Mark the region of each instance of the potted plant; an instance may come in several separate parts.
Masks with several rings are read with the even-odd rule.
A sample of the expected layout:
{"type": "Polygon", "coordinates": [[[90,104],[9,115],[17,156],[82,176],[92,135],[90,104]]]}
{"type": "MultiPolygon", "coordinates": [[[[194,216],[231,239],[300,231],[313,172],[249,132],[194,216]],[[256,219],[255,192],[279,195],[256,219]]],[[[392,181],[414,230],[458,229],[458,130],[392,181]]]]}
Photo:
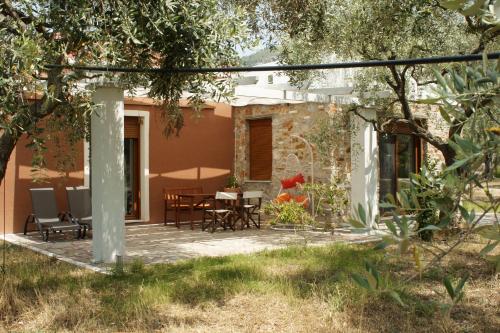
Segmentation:
{"type": "Polygon", "coordinates": [[[224,186],[224,191],[227,192],[235,192],[239,193],[241,192],[241,188],[236,177],[233,175],[229,177],[227,183],[225,188],[224,186]]]}

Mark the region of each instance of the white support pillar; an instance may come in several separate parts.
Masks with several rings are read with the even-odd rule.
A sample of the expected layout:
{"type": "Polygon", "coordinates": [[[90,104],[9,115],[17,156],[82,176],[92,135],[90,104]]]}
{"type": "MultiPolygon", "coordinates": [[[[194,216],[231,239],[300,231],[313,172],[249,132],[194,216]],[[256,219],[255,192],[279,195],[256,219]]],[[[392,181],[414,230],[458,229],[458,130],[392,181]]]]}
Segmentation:
{"type": "Polygon", "coordinates": [[[114,263],[117,256],[123,256],[125,251],[124,208],[124,91],[113,83],[105,83],[97,86],[93,95],[93,102],[98,106],[91,118],[91,172],[93,228],[93,236],[92,245],[94,262],[114,263]]]}
{"type": "MultiPolygon", "coordinates": [[[[378,168],[379,164],[378,157],[378,152],[377,133],[374,129],[373,124],[365,121],[354,113],[351,117],[351,165],[352,169],[351,174],[351,208],[353,213],[357,211],[358,204],[362,205],[366,213],[369,227],[373,227],[378,210],[378,168]],[[368,215],[371,210],[371,216],[368,215]]],[[[360,111],[365,118],[373,120],[377,119],[376,110],[365,109],[360,111]]]]}

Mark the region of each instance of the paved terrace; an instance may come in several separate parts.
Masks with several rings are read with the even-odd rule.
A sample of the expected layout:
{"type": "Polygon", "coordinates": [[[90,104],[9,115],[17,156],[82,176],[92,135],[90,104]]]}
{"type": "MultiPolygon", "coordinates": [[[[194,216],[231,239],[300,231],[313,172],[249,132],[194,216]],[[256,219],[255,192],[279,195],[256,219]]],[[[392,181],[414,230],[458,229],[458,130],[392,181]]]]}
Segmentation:
{"type": "MultiPolygon", "coordinates": [[[[206,256],[222,256],[234,254],[252,253],[268,249],[276,249],[295,244],[304,244],[316,246],[337,242],[361,243],[375,240],[379,237],[371,235],[351,233],[340,230],[332,235],[328,232],[300,231],[296,232],[272,230],[268,228],[255,229],[217,231],[213,233],[203,232],[199,229],[191,230],[187,227],[178,229],[174,227],[155,224],[147,225],[126,225],[126,251],[125,262],[138,258],[147,264],[174,262],[180,260],[206,256]]],[[[18,234],[7,235],[7,241],[76,264],[90,268],[101,269],[91,263],[92,245],[90,239],[80,240],[74,240],[72,235],[51,234],[48,242],[43,242],[38,232],[33,232],[26,235],[18,234]]]]}

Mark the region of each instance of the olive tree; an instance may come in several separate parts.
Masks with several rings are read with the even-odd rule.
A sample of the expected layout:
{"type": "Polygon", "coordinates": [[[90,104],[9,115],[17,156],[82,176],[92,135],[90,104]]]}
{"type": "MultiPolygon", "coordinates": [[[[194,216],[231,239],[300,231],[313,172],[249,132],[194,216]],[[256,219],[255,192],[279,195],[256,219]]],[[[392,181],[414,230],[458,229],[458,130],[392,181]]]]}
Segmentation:
{"type": "MultiPolygon", "coordinates": [[[[1,0],[0,5],[0,102],[0,182],[4,178],[8,160],[17,142],[25,133],[30,139],[30,145],[36,153],[34,161],[35,165],[43,165],[44,137],[42,133],[48,129],[65,129],[65,141],[71,143],[77,142],[88,133],[88,122],[92,107],[88,91],[84,87],[85,82],[93,80],[100,74],[59,67],[46,68],[46,64],[73,65],[119,66],[162,69],[191,67],[227,66],[237,62],[236,46],[245,43],[246,29],[238,11],[222,12],[217,0],[173,1],[169,0],[155,1],[94,0],[88,1],[66,0],[1,0]]],[[[149,96],[161,101],[167,134],[176,133],[183,125],[182,114],[177,106],[183,91],[189,91],[192,104],[198,105],[205,96],[226,94],[223,76],[207,73],[202,74],[168,73],[161,74],[143,73],[139,74],[121,74],[118,78],[129,90],[141,86],[150,87],[149,96]]]]}
{"type": "MultiPolygon", "coordinates": [[[[332,55],[341,59],[358,60],[386,60],[470,53],[497,50],[500,22],[495,16],[494,10],[495,0],[450,0],[446,1],[428,0],[352,0],[348,1],[336,0],[277,1],[257,0],[235,1],[248,10],[250,27],[265,38],[270,46],[280,50],[280,60],[284,63],[303,63],[320,62],[332,55]]],[[[441,137],[433,133],[423,124],[417,121],[411,93],[412,85],[423,86],[437,83],[429,66],[405,65],[359,71],[356,80],[355,92],[361,97],[361,107],[366,105],[375,106],[380,110],[382,121],[373,122],[377,131],[384,132],[390,124],[396,121],[407,124],[413,133],[438,149],[442,154],[447,165],[453,164],[455,153],[447,140],[461,134],[463,127],[462,120],[452,121],[447,137],[441,137]]],[[[300,72],[293,75],[294,80],[300,84],[310,73],[300,72]]],[[[464,116],[469,117],[475,112],[472,108],[464,109],[464,116]]],[[[354,106],[351,111],[362,117],[362,113],[354,106]]],[[[446,72],[446,65],[438,70],[446,72]]]]}
{"type": "MultiPolygon", "coordinates": [[[[437,104],[442,110],[443,118],[451,122],[460,105],[475,105],[475,111],[470,122],[479,124],[488,118],[489,126],[478,126],[473,130],[477,133],[463,137],[456,135],[453,139],[448,141],[455,153],[455,162],[443,170],[433,170],[424,167],[421,172],[410,176],[411,187],[399,191],[397,202],[394,198],[380,205],[393,210],[393,218],[384,220],[387,231],[383,233],[382,240],[376,245],[376,249],[386,251],[388,259],[393,255],[407,258],[414,262],[415,272],[404,280],[405,284],[422,277],[431,270],[442,266],[444,259],[467,242],[483,244],[477,255],[489,262],[495,272],[500,272],[500,256],[497,248],[500,243],[500,222],[498,212],[500,208],[500,198],[493,195],[490,191],[490,179],[481,172],[486,159],[491,159],[494,166],[498,166],[500,161],[500,120],[498,114],[500,90],[499,79],[500,60],[493,64],[485,60],[482,66],[462,66],[451,69],[444,76],[436,72],[436,79],[439,83],[436,90],[437,98],[424,102],[437,104]],[[447,234],[446,242],[430,242],[435,231],[447,234]],[[458,215],[461,226],[459,233],[453,236],[453,221],[458,215]],[[482,192],[483,200],[477,201],[471,192],[482,192]],[[421,219],[427,223],[421,224],[421,219]]],[[[390,288],[388,281],[392,272],[382,272],[373,263],[367,263],[366,272],[352,276],[358,284],[373,293],[387,293],[399,302],[404,303],[397,291],[390,288]],[[382,281],[381,277],[386,275],[387,279],[382,281]]],[[[444,314],[448,315],[452,308],[464,297],[464,286],[471,272],[463,272],[457,285],[452,283],[452,278],[445,276],[443,281],[449,300],[441,304],[444,314]]],[[[358,211],[350,221],[352,227],[364,229],[368,228],[363,208],[359,206],[358,211]]]]}

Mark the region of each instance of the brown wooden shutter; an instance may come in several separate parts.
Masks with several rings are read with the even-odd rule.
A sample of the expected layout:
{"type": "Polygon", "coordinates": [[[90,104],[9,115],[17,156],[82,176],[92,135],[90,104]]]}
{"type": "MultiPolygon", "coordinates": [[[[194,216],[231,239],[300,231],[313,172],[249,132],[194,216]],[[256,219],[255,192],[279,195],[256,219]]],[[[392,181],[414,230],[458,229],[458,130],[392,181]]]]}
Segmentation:
{"type": "Polygon", "coordinates": [[[138,140],[140,131],[139,117],[125,117],[124,126],[124,137],[127,138],[137,138],[138,140]]]}
{"type": "Polygon", "coordinates": [[[272,172],[272,119],[257,119],[249,121],[249,136],[250,142],[249,146],[250,156],[250,180],[271,180],[272,172]]]}

